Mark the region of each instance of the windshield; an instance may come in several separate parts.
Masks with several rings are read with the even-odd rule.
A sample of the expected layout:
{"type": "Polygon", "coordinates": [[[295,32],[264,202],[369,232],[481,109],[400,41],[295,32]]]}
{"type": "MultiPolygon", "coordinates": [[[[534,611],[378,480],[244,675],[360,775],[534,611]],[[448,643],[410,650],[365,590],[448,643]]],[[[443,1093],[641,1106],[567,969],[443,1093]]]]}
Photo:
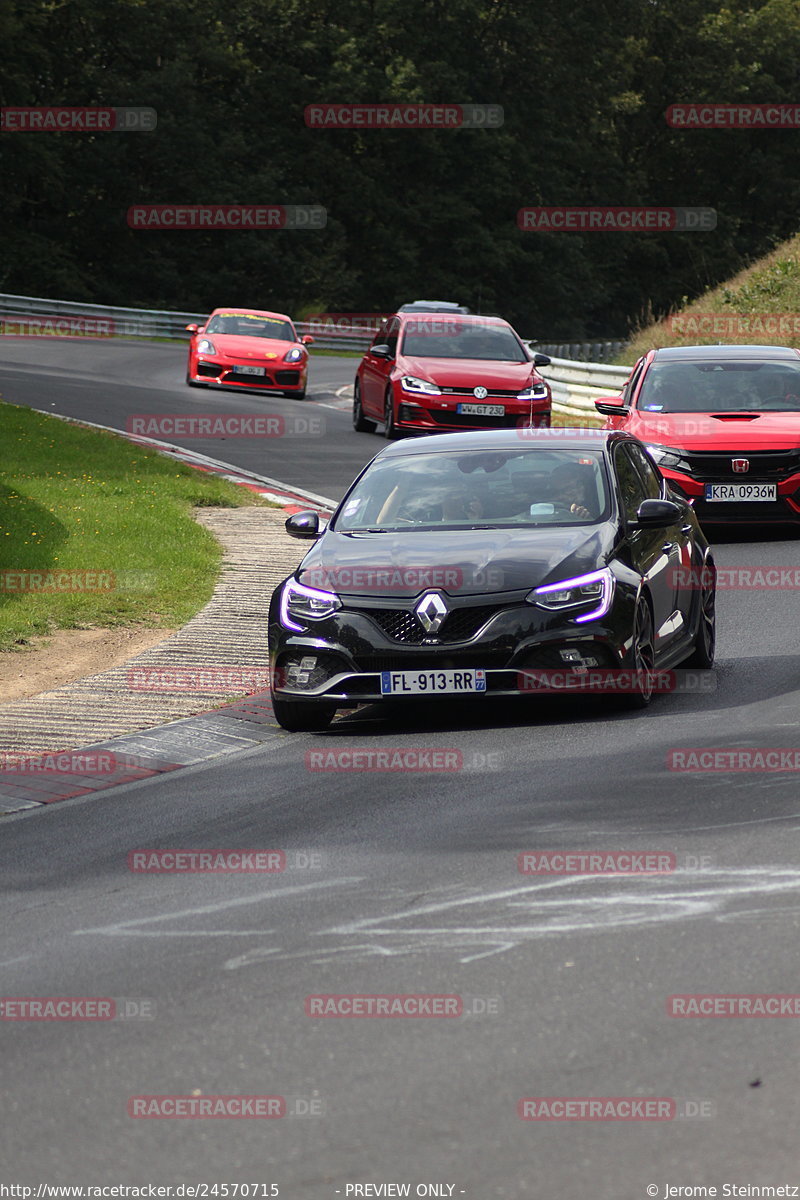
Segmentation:
{"type": "Polygon", "coordinates": [[[267,338],[290,342],[297,340],[291,323],[277,318],[271,318],[240,313],[228,313],[215,315],[210,321],[205,331],[208,334],[216,334],[267,338]]]}
{"type": "Polygon", "coordinates": [[[330,527],[339,532],[362,531],[391,532],[435,529],[529,527],[598,523],[608,512],[608,491],[602,453],[595,451],[528,448],[511,452],[479,451],[411,455],[376,462],[356,485],[330,527]]]}
{"type": "Polygon", "coordinates": [[[654,363],[646,374],[637,405],[640,410],[663,413],[706,412],[762,412],[800,409],[800,360],[795,364],[784,361],[734,361],[722,362],[718,360],[654,363]]]}
{"type": "Polygon", "coordinates": [[[498,325],[485,325],[460,321],[442,317],[414,318],[405,324],[401,351],[407,357],[462,359],[524,363],[529,361],[520,343],[509,327],[498,325]]]}

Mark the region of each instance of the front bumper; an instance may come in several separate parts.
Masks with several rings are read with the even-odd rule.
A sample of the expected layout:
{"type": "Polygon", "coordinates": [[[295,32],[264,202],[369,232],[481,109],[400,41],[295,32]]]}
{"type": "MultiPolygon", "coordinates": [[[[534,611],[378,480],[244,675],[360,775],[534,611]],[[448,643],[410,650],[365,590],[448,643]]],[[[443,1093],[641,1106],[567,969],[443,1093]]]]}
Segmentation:
{"type": "Polygon", "coordinates": [[[567,665],[616,669],[628,665],[629,645],[620,633],[632,616],[632,601],[622,595],[603,620],[582,625],[522,603],[504,605],[468,640],[430,645],[405,645],[386,635],[366,613],[344,609],[323,622],[310,623],[325,627],[301,633],[288,632],[271,613],[270,630],[270,654],[274,696],[287,700],[316,701],[344,706],[386,700],[453,699],[454,693],[423,695],[382,694],[381,672],[483,669],[486,673],[486,693],[457,693],[460,698],[483,695],[504,696],[531,695],[522,673],[526,670],[565,670],[567,665]]]}
{"type": "Polygon", "coordinates": [[[190,374],[191,381],[211,386],[232,387],[270,391],[302,390],[307,384],[307,362],[292,364],[281,363],[257,364],[237,362],[219,357],[206,357],[197,362],[190,374]],[[241,368],[253,365],[264,366],[265,375],[254,375],[243,372],[241,368]]]}
{"type": "Polygon", "coordinates": [[[474,430],[538,427],[549,427],[551,423],[551,396],[547,395],[533,401],[519,401],[515,397],[488,395],[485,400],[477,401],[473,396],[466,394],[443,398],[412,395],[399,388],[396,392],[396,425],[398,429],[409,432],[439,433],[474,430]],[[495,417],[457,413],[457,405],[462,403],[501,405],[506,409],[504,415],[495,417]]]}
{"type": "Polygon", "coordinates": [[[800,522],[800,473],[794,473],[783,479],[753,477],[752,483],[776,483],[777,501],[717,502],[705,501],[705,488],[707,484],[725,484],[752,481],[740,478],[704,476],[700,478],[661,466],[660,470],[671,486],[692,503],[693,508],[701,524],[746,524],[783,523],[792,524],[800,522]]]}

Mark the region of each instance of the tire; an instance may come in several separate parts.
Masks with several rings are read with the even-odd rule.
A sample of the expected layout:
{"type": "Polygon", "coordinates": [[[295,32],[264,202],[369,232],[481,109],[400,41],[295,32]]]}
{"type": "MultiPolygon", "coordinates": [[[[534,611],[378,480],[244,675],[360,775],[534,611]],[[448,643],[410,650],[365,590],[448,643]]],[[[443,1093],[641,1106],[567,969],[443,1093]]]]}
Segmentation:
{"type": "Polygon", "coordinates": [[[713,666],[715,653],[715,586],[716,573],[713,563],[707,560],[703,569],[711,572],[710,585],[704,581],[700,592],[697,634],[693,651],[681,665],[688,668],[709,669],[713,666]]]}
{"type": "Polygon", "coordinates": [[[653,619],[650,606],[646,598],[642,597],[637,603],[634,615],[633,642],[632,647],[633,669],[636,673],[637,683],[636,689],[622,698],[625,709],[636,710],[648,707],[652,699],[653,691],[653,677],[655,673],[655,660],[653,619]]]}
{"type": "Polygon", "coordinates": [[[281,727],[290,732],[321,732],[328,728],[336,714],[336,706],[304,702],[284,701],[273,696],[271,700],[275,717],[281,727]]]}
{"type": "Polygon", "coordinates": [[[288,398],[293,398],[299,400],[305,400],[307,392],[305,388],[301,391],[295,391],[285,392],[284,395],[288,398]]]}
{"type": "Polygon", "coordinates": [[[188,370],[187,369],[185,381],[188,386],[198,388],[206,386],[202,384],[195,381],[191,378],[188,370]]]}
{"type": "Polygon", "coordinates": [[[384,411],[384,437],[388,440],[395,440],[402,436],[397,429],[394,418],[394,407],[393,394],[390,387],[386,392],[384,411]]]}
{"type": "Polygon", "coordinates": [[[354,385],[353,414],[353,426],[355,431],[374,433],[376,428],[376,422],[367,419],[363,414],[363,409],[361,399],[361,392],[359,380],[357,378],[354,385]]]}

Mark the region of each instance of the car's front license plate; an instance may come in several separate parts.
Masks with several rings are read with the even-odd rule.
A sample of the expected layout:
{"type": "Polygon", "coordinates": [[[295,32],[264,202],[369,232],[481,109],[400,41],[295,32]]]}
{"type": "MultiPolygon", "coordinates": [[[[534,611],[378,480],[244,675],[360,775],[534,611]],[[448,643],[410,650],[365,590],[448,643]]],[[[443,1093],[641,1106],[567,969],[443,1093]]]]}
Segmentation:
{"type": "Polygon", "coordinates": [[[264,367],[245,365],[237,365],[234,369],[237,374],[245,374],[259,376],[264,376],[266,373],[266,368],[264,367]]]}
{"type": "Polygon", "coordinates": [[[381,672],[381,691],[383,695],[422,694],[473,693],[486,691],[486,677],[484,669],[473,669],[457,670],[386,671],[381,672]]]}
{"type": "Polygon", "coordinates": [[[749,483],[745,484],[705,484],[705,501],[710,502],[720,502],[775,501],[777,497],[776,485],[765,483],[749,483]]]}
{"type": "Polygon", "coordinates": [[[505,415],[505,405],[485,404],[459,403],[457,406],[457,412],[461,414],[470,415],[492,416],[501,417],[505,415]]]}

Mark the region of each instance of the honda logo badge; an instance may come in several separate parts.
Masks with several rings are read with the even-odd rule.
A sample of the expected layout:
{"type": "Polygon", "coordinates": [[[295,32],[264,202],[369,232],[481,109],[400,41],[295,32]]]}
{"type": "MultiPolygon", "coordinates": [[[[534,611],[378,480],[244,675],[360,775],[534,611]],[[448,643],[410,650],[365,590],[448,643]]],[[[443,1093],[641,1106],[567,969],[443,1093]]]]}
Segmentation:
{"type": "Polygon", "coordinates": [[[737,473],[747,473],[750,468],[750,463],[748,459],[744,458],[735,458],[731,460],[732,470],[737,473]]]}

